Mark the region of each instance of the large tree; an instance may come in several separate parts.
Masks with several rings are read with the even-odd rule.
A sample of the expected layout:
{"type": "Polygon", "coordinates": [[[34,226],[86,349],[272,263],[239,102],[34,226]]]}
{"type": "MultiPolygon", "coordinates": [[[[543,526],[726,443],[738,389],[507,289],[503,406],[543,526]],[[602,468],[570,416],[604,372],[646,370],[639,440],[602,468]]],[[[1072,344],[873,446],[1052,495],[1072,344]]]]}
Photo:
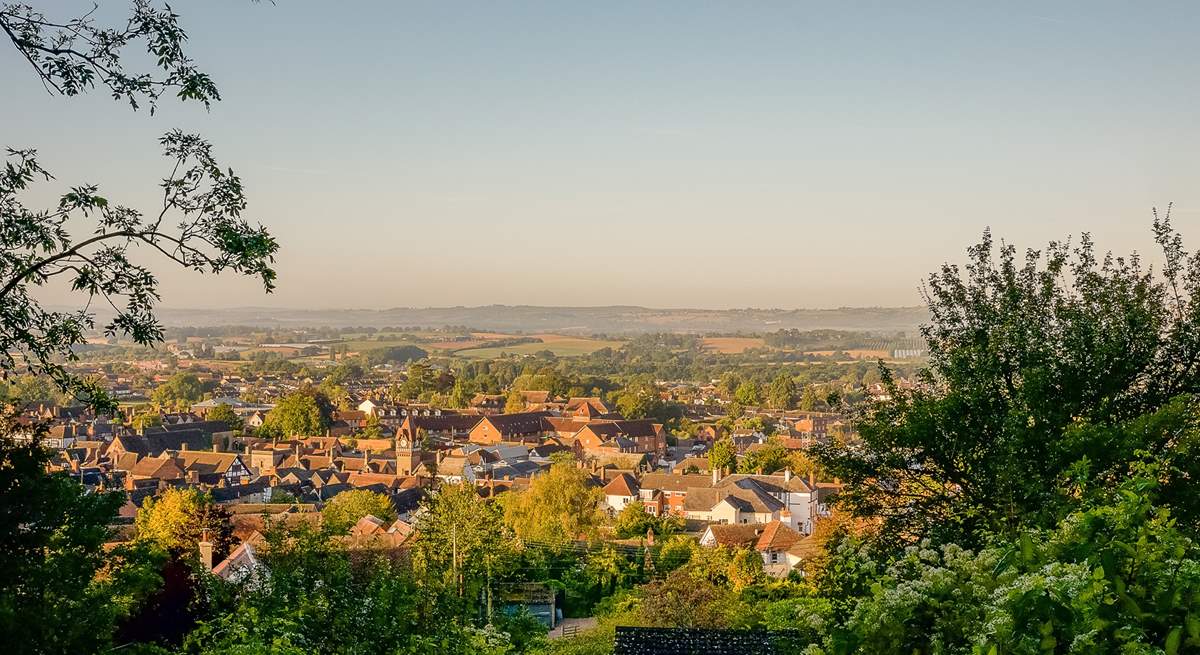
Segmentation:
{"type": "MultiPolygon", "coordinates": [[[[105,198],[96,184],[86,182],[67,187],[54,207],[28,207],[21,197],[53,179],[29,144],[10,144],[0,176],[0,369],[8,373],[19,368],[51,377],[64,390],[101,409],[112,410],[113,404],[96,384],[69,374],[61,361],[73,359],[73,350],[97,324],[93,303],[113,312],[103,329],[110,336],[125,336],[142,345],[161,341],[164,332],[153,311],[159,298],[157,277],[136,255],[144,250],[178,266],[202,272],[232,271],[260,278],[267,292],[273,288],[275,273],[271,266],[278,245],[265,229],[243,218],[246,202],[240,177],[218,163],[209,144],[201,137],[173,129],[160,139],[169,171],[159,184],[162,201],[152,208],[138,209],[105,198]],[[38,299],[37,289],[62,279],[80,297],[79,310],[63,312],[46,309],[38,299]]],[[[91,11],[80,17],[56,19],[24,4],[0,4],[0,28],[49,92],[73,97],[100,85],[135,109],[147,103],[152,111],[164,92],[209,104],[220,96],[210,76],[198,70],[185,51],[186,33],[169,7],[158,8],[147,0],[135,0],[130,17],[115,28],[98,25],[91,11]],[[126,47],[142,44],[157,69],[147,71],[126,71],[126,47]]]]}
{"type": "Polygon", "coordinates": [[[1166,262],[1156,274],[1137,257],[1098,256],[1086,234],[1075,248],[1059,242],[1020,257],[1011,245],[997,245],[989,233],[972,249],[966,269],[948,264],[929,279],[925,290],[932,320],[922,329],[931,357],[916,389],[900,389],[884,371],[892,400],[871,405],[856,423],[861,440],[825,445],[816,450],[821,466],[848,484],[839,501],[857,515],[882,518],[885,532],[910,538],[935,535],[975,542],[986,532],[1007,532],[1026,524],[1051,524],[1072,496],[1062,490],[1062,478],[1082,468],[1093,476],[1120,475],[1139,449],[1160,452],[1177,446],[1177,430],[1124,430],[1122,426],[1168,405],[1178,395],[1200,391],[1200,257],[1187,255],[1167,216],[1155,216],[1154,232],[1166,262]]]}
{"type": "Polygon", "coordinates": [[[576,540],[592,537],[605,520],[605,515],[599,506],[604,497],[599,487],[592,484],[587,473],[572,461],[552,464],[549,471],[533,478],[527,492],[501,495],[500,501],[504,509],[505,520],[519,538],[527,542],[555,548],[576,540]]]}

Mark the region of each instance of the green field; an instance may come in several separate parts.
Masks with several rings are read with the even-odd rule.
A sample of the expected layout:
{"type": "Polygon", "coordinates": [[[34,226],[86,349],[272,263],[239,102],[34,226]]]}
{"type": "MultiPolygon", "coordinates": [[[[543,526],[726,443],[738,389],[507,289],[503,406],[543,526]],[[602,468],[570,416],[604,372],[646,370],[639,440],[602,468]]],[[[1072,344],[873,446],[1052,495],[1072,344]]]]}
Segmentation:
{"type": "Polygon", "coordinates": [[[457,351],[454,355],[474,359],[489,359],[498,357],[504,354],[526,355],[548,350],[561,357],[586,355],[605,347],[618,348],[624,344],[620,341],[610,341],[586,338],[569,337],[558,335],[535,335],[544,339],[544,343],[529,343],[512,346],[475,348],[457,351]]]}

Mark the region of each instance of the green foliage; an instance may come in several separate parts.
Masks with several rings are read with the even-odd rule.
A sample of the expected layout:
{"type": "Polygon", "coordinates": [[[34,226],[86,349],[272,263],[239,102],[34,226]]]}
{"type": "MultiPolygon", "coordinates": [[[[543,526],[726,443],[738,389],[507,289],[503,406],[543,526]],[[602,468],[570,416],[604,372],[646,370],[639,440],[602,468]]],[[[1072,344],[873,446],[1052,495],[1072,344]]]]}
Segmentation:
{"type": "Polygon", "coordinates": [[[759,447],[748,451],[744,457],[738,462],[738,472],[743,473],[755,473],[770,474],[787,468],[791,462],[791,453],[778,438],[772,437],[759,447]]]}
{"type": "Polygon", "coordinates": [[[305,388],[283,397],[267,415],[260,429],[264,435],[289,437],[298,435],[303,436],[323,435],[332,422],[332,407],[325,395],[316,389],[305,388]]]}
{"type": "Polygon", "coordinates": [[[491,582],[506,579],[516,565],[511,532],[504,524],[499,507],[482,499],[471,485],[446,485],[425,502],[416,527],[421,536],[414,551],[414,568],[426,582],[429,591],[438,595],[443,606],[454,616],[467,617],[477,608],[476,599],[493,593],[491,582]]]}
{"type": "Polygon", "coordinates": [[[366,361],[370,365],[390,364],[399,365],[407,364],[411,362],[419,361],[428,357],[428,352],[416,346],[405,345],[367,350],[365,354],[366,361]]]}
{"type": "MultiPolygon", "coordinates": [[[[0,568],[0,629],[6,648],[16,653],[48,653],[100,652],[109,647],[118,622],[129,614],[157,583],[155,555],[135,545],[106,550],[103,545],[111,538],[109,528],[123,499],[120,493],[89,493],[75,480],[63,474],[47,475],[45,469],[50,454],[37,444],[16,443],[7,436],[0,436],[0,547],[4,564],[0,568]]],[[[11,434],[14,424],[5,416],[3,435],[11,434]]]]}
{"type": "Polygon", "coordinates": [[[744,406],[757,406],[762,404],[762,391],[760,386],[756,381],[750,380],[746,380],[739,384],[734,393],[734,400],[738,403],[744,406]]]}
{"type": "Polygon", "coordinates": [[[652,532],[656,537],[667,537],[682,530],[684,526],[683,520],[679,517],[671,515],[661,517],[646,513],[644,504],[640,501],[635,500],[621,510],[616,516],[613,527],[615,536],[622,539],[646,537],[648,532],[652,532]]]}
{"type": "Polygon", "coordinates": [[[165,382],[155,388],[151,394],[151,400],[161,407],[178,408],[184,409],[202,398],[204,389],[196,374],[185,372],[179,372],[174,374],[165,382]]]}
{"type": "Polygon", "coordinates": [[[55,386],[49,377],[26,374],[15,376],[0,382],[0,401],[14,404],[18,406],[24,406],[39,403],[48,403],[54,405],[69,405],[74,400],[71,396],[63,393],[55,386]]]}
{"type": "Polygon", "coordinates": [[[779,373],[772,381],[767,390],[766,399],[768,406],[774,409],[791,409],[795,404],[797,397],[797,390],[795,382],[791,376],[785,373],[779,373]]]}
{"type": "Polygon", "coordinates": [[[210,421],[219,421],[225,424],[230,431],[240,431],[243,426],[243,422],[230,405],[224,403],[220,403],[205,413],[205,420],[210,421]]]}
{"type": "Polygon", "coordinates": [[[160,427],[162,424],[162,415],[156,411],[147,411],[134,415],[129,424],[136,430],[143,433],[147,428],[160,427]]]}
{"type": "Polygon", "coordinates": [[[1154,231],[1167,263],[1156,276],[1136,258],[1098,257],[1086,235],[1072,252],[1065,244],[1052,243],[1044,253],[1028,252],[1022,263],[1011,246],[996,247],[989,233],[972,249],[966,270],[948,264],[928,281],[931,322],[923,331],[930,347],[930,367],[918,389],[902,389],[883,371],[892,401],[871,404],[855,423],[861,439],[854,443],[834,443],[815,449],[823,467],[849,484],[839,501],[857,515],[883,518],[885,532],[910,539],[924,535],[976,544],[987,532],[1013,532],[1025,525],[1047,526],[1072,507],[1072,498],[1057,493],[1057,481],[1085,457],[1096,479],[1121,475],[1139,447],[1157,453],[1171,446],[1171,435],[1119,427],[1166,406],[1175,396],[1200,390],[1200,257],[1188,257],[1166,219],[1155,219],[1154,231]]]}
{"type": "Polygon", "coordinates": [[[334,534],[346,534],[355,523],[364,517],[370,515],[387,522],[395,521],[396,517],[395,509],[390,499],[383,494],[362,489],[352,489],[340,493],[330,500],[322,510],[322,522],[327,531],[334,534]]]}
{"type": "Polygon", "coordinates": [[[737,459],[737,453],[736,448],[731,440],[727,439],[722,439],[715,442],[708,452],[708,458],[710,470],[719,470],[732,471],[736,469],[737,459]]]}
{"type": "MultiPolygon", "coordinates": [[[[209,145],[197,136],[174,131],[161,138],[164,153],[173,163],[174,173],[162,182],[164,205],[150,217],[102,198],[95,186],[78,186],[62,196],[55,210],[43,211],[26,208],[20,199],[35,180],[52,178],[38,163],[35,150],[9,150],[6,171],[0,178],[0,246],[6,254],[0,266],[0,369],[16,370],[19,356],[30,372],[48,375],[60,388],[111,413],[115,407],[104,391],[93,382],[69,374],[61,362],[77,359],[73,347],[86,342],[84,333],[95,326],[95,316],[86,309],[97,296],[118,311],[104,329],[109,336],[125,335],[141,346],[161,341],[163,332],[152,310],[158,298],[157,278],[131,255],[144,246],[186,268],[215,274],[228,270],[258,277],[270,292],[276,275],[270,266],[279,245],[261,226],[253,226],[240,216],[246,205],[240,180],[216,162],[209,145]],[[72,313],[48,311],[35,299],[35,289],[60,276],[64,275],[86,308],[72,313]],[[97,223],[88,238],[73,240],[67,226],[86,217],[97,223]]],[[[12,15],[0,10],[0,21],[12,15]]]]}
{"type": "Polygon", "coordinates": [[[219,561],[235,546],[232,526],[228,510],[214,503],[211,496],[194,488],[168,488],[155,498],[147,498],[137,513],[135,521],[137,542],[152,544],[175,557],[192,560],[198,556],[198,543],[205,537],[214,544],[214,562],[219,561]]]}
{"type": "Polygon", "coordinates": [[[597,530],[605,522],[605,515],[599,504],[604,500],[602,491],[589,483],[589,476],[585,471],[569,463],[552,464],[548,472],[533,478],[528,490],[522,493],[511,493],[500,496],[499,500],[504,510],[505,521],[522,540],[558,547],[579,539],[586,539],[595,535],[597,530]]]}
{"type": "MultiPolygon", "coordinates": [[[[1073,653],[1132,653],[1188,652],[1200,646],[1200,558],[1196,542],[1179,531],[1167,509],[1156,506],[1158,466],[1143,466],[1117,490],[1103,493],[1050,530],[1030,530],[1013,540],[997,539],[977,552],[950,543],[937,547],[926,542],[910,547],[872,576],[875,580],[842,628],[830,631],[827,643],[831,652],[906,653],[932,647],[932,652],[1073,653]]],[[[863,557],[860,550],[845,557],[863,557]]]]}

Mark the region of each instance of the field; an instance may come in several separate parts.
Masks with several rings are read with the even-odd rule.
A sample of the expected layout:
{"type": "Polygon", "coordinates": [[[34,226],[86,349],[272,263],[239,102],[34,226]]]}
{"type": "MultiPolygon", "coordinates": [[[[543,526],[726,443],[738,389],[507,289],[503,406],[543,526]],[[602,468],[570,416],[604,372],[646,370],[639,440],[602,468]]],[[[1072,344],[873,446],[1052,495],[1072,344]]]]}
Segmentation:
{"type": "Polygon", "coordinates": [[[760,337],[707,337],[702,340],[704,348],[720,354],[739,354],[749,349],[764,347],[765,345],[764,339],[760,337]]]}
{"type": "Polygon", "coordinates": [[[542,343],[529,343],[512,346],[471,348],[457,351],[455,355],[475,359],[488,359],[498,357],[503,354],[512,354],[525,355],[548,350],[561,357],[585,355],[606,347],[619,348],[624,342],[551,334],[535,334],[530,336],[542,339],[542,343]]]}
{"type": "Polygon", "coordinates": [[[819,351],[805,351],[809,354],[821,356],[830,356],[838,352],[844,352],[853,359],[868,359],[872,360],[881,359],[891,359],[891,351],[887,350],[857,349],[849,349],[844,351],[835,351],[831,350],[819,351]]]}

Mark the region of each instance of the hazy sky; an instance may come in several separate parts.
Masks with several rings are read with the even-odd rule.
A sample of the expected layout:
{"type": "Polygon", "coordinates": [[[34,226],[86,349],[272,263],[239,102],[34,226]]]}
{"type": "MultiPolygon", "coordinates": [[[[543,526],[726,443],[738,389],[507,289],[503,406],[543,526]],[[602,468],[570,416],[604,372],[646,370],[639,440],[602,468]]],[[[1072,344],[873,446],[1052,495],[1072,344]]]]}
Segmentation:
{"type": "MultiPolygon", "coordinates": [[[[635,304],[670,307],[805,307],[918,304],[918,281],[943,261],[958,260],[985,227],[1024,248],[1089,230],[1103,249],[1150,251],[1150,206],[1176,202],[1176,224],[1200,247],[1200,2],[861,3],[621,2],[360,2],[177,0],[194,57],[216,80],[225,99],[206,114],[199,105],[164,102],[156,116],[133,111],[98,92],[79,99],[49,98],[15,50],[0,50],[0,146],[36,146],[60,184],[94,182],[113,200],[153,208],[157,180],[168,171],[154,140],[173,126],[203,133],[249,188],[251,213],[281,240],[278,292],[266,298],[247,280],[202,277],[160,266],[166,306],[270,305],[319,308],[512,304],[635,304]]],[[[55,18],[92,3],[52,0],[39,3],[55,18]]],[[[122,0],[98,0],[108,16],[126,8],[122,0]]]]}

